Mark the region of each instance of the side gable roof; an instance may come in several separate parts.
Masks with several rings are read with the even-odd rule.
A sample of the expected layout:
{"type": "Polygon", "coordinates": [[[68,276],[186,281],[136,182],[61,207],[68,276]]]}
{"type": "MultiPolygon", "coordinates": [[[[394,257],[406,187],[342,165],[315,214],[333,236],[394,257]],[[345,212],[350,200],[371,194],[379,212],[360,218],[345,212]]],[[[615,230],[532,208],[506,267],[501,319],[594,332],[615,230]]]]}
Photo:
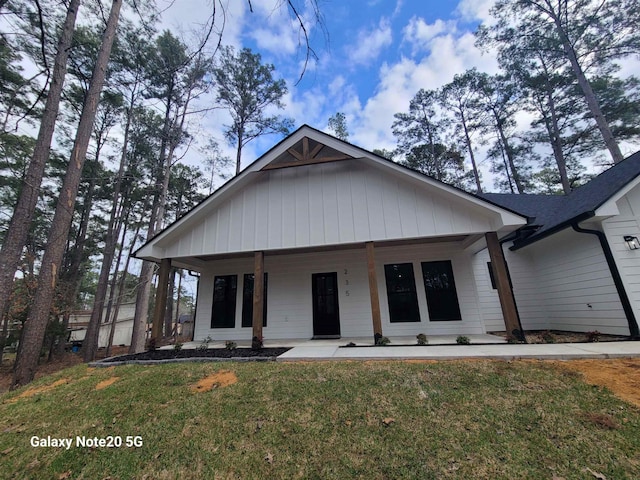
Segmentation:
{"type": "Polygon", "coordinates": [[[514,249],[521,248],[554,233],[570,226],[573,222],[581,221],[594,216],[597,210],[628,185],[635,181],[640,181],[640,151],[633,154],[594,178],[586,184],[574,190],[568,195],[497,194],[493,193],[482,194],[481,197],[530,217],[529,225],[536,228],[534,233],[514,242],[514,249]]]}

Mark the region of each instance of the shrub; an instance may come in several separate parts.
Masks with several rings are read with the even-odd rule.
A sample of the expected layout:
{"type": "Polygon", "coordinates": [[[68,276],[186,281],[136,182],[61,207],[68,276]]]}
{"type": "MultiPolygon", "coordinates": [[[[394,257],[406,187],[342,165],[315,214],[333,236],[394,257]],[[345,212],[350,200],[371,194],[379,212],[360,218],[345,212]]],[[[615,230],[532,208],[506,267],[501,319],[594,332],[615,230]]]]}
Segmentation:
{"type": "Polygon", "coordinates": [[[459,344],[464,345],[468,345],[471,343],[469,337],[460,335],[456,339],[456,343],[459,344]]]}
{"type": "Polygon", "coordinates": [[[384,336],[381,337],[376,340],[376,345],[381,346],[385,346],[391,343],[388,337],[384,336]]]}
{"type": "Polygon", "coordinates": [[[418,345],[426,345],[428,344],[428,340],[426,335],[422,333],[416,336],[418,345]]]}
{"type": "Polygon", "coordinates": [[[598,342],[600,338],[601,334],[599,331],[595,330],[594,331],[590,331],[586,333],[587,337],[587,341],[591,343],[594,342],[598,342]]]}
{"type": "Polygon", "coordinates": [[[174,350],[176,351],[180,351],[183,347],[183,343],[177,342],[174,346],[174,350]]]}
{"type": "Polygon", "coordinates": [[[212,340],[213,339],[209,336],[207,336],[202,342],[196,349],[196,350],[201,351],[206,351],[208,348],[209,344],[212,340]]]}
{"type": "Polygon", "coordinates": [[[228,350],[235,350],[237,347],[237,343],[233,341],[226,341],[225,344],[225,348],[228,350]]]}
{"type": "Polygon", "coordinates": [[[551,332],[552,331],[547,330],[541,334],[541,337],[544,343],[546,343],[551,344],[556,342],[556,338],[555,337],[551,332]]]}

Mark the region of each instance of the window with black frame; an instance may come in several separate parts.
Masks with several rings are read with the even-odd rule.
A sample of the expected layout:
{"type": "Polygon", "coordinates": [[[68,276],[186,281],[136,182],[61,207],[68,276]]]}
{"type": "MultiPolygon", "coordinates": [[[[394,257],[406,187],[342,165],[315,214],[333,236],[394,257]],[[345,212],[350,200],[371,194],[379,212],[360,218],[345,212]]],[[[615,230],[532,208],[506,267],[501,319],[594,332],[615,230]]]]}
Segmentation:
{"type": "Polygon", "coordinates": [[[461,316],[456,288],[453,273],[451,261],[445,259],[444,261],[422,262],[422,270],[429,316],[431,321],[448,321],[461,320],[461,316]]]}
{"type": "MultiPolygon", "coordinates": [[[[253,305],[254,283],[255,274],[244,274],[243,283],[243,299],[242,322],[242,327],[252,327],[253,321],[253,305]]],[[[263,292],[263,327],[267,327],[267,293],[268,275],[265,271],[264,275],[263,292]]]]}
{"type": "Polygon", "coordinates": [[[237,275],[227,275],[225,276],[215,276],[214,281],[214,289],[211,324],[211,328],[235,328],[236,301],[237,285],[237,275]]]}
{"type": "Polygon", "coordinates": [[[394,323],[407,322],[419,322],[420,318],[413,266],[410,262],[401,264],[393,264],[385,265],[385,276],[390,318],[390,322],[394,323]]]}

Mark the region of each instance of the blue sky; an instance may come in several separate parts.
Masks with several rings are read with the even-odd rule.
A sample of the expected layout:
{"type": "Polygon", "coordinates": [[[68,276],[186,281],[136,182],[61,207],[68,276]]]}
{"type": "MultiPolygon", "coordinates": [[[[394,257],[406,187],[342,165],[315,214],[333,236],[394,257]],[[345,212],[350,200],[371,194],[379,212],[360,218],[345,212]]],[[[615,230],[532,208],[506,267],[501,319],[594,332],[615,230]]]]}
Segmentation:
{"type": "MultiPolygon", "coordinates": [[[[278,75],[286,80],[289,87],[284,114],[294,119],[296,127],[305,123],[327,132],[327,118],[339,111],[346,115],[350,142],[368,150],[379,149],[394,149],[396,142],[391,129],[395,113],[408,111],[410,101],[419,89],[436,89],[451,81],[455,75],[473,67],[490,74],[498,73],[497,57],[491,52],[480,52],[475,45],[474,31],[480,23],[492,21],[489,11],[495,0],[317,0],[323,17],[327,35],[310,20],[306,21],[318,60],[309,65],[303,79],[297,84],[302,67],[304,49],[300,47],[300,32],[286,8],[278,8],[285,0],[252,0],[253,12],[249,12],[248,0],[220,0],[227,3],[227,13],[223,43],[239,47],[248,47],[262,55],[263,61],[274,64],[278,75]]],[[[169,4],[163,18],[165,25],[187,33],[209,16],[211,0],[157,0],[169,4]]],[[[202,138],[216,138],[229,156],[234,157],[234,150],[225,144],[221,128],[229,120],[224,112],[218,111],[198,120],[202,138]]],[[[244,167],[280,140],[272,136],[260,138],[247,146],[243,153],[244,167]]],[[[484,187],[493,190],[493,176],[484,157],[486,146],[480,146],[477,154],[484,187]]],[[[640,75],[640,59],[627,58],[621,64],[620,76],[640,75]]],[[[532,117],[528,112],[519,112],[516,118],[519,130],[528,130],[532,117]]],[[[630,154],[637,150],[638,144],[621,144],[623,154],[630,154]]],[[[202,152],[191,151],[185,157],[189,163],[202,161],[196,157],[202,152]]],[[[598,172],[590,158],[584,160],[589,171],[598,172]]],[[[313,18],[308,6],[300,12],[308,19],[313,18]]],[[[304,4],[303,0],[294,0],[296,5],[304,4]]],[[[539,153],[551,156],[550,150],[539,153]]],[[[212,97],[202,101],[213,103],[212,97]]]]}
{"type": "MultiPolygon", "coordinates": [[[[277,7],[281,0],[252,1],[253,13],[249,12],[248,3],[243,0],[229,0],[223,42],[238,47],[248,47],[262,55],[263,61],[275,64],[278,75],[288,81],[289,91],[285,100],[287,107],[284,113],[294,119],[296,126],[307,124],[326,131],[328,117],[338,112],[345,112],[351,142],[369,150],[380,148],[392,149],[396,143],[391,131],[394,113],[406,111],[410,100],[420,88],[437,88],[453,79],[454,75],[472,67],[492,73],[498,70],[494,55],[481,55],[474,45],[473,32],[481,20],[487,18],[491,0],[354,0],[346,1],[318,0],[328,37],[310,21],[312,43],[319,60],[310,64],[302,80],[295,85],[302,70],[303,50],[299,45],[300,32],[285,9],[277,7]]],[[[163,17],[164,25],[178,31],[187,32],[197,27],[210,12],[210,0],[178,0],[167,8],[163,17]]],[[[224,145],[221,127],[228,119],[222,111],[198,119],[201,135],[214,137],[224,145]]],[[[247,164],[279,140],[272,137],[259,140],[249,145],[243,153],[243,165],[247,164]]],[[[310,18],[311,10],[304,10],[303,15],[310,18]]]]}

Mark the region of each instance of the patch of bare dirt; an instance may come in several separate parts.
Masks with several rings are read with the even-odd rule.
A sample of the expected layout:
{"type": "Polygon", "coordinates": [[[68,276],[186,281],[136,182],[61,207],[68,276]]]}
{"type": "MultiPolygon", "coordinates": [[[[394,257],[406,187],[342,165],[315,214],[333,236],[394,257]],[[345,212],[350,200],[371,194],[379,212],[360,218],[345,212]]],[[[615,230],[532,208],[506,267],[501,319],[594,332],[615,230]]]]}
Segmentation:
{"type": "Polygon", "coordinates": [[[51,384],[38,387],[33,387],[26,390],[19,395],[9,400],[9,403],[13,403],[19,400],[19,399],[32,397],[32,396],[52,390],[61,385],[67,384],[70,380],[68,378],[64,378],[56,381],[51,384]]]}
{"type": "Polygon", "coordinates": [[[114,384],[121,377],[114,376],[100,382],[96,385],[95,390],[101,390],[110,386],[114,384]]]}
{"type": "Polygon", "coordinates": [[[237,383],[237,378],[234,372],[230,371],[219,371],[202,379],[195,384],[191,386],[191,391],[195,393],[210,391],[214,388],[221,387],[225,387],[237,383]]]}
{"type": "Polygon", "coordinates": [[[594,359],[590,359],[566,361],[561,362],[557,361],[552,362],[560,368],[578,372],[582,374],[586,382],[593,385],[605,386],[611,390],[615,395],[628,402],[640,407],[640,358],[627,358],[623,359],[610,359],[606,360],[594,359]]]}

